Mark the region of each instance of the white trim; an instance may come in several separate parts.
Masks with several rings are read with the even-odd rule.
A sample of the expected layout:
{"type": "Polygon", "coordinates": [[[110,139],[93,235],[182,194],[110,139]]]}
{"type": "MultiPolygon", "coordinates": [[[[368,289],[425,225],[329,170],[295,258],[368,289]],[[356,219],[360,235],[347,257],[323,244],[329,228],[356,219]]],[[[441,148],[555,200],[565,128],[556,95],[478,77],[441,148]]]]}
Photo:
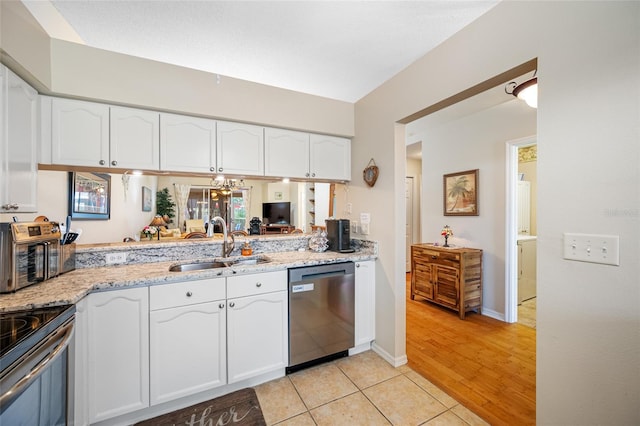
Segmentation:
{"type": "Polygon", "coordinates": [[[372,344],[372,350],[394,367],[399,367],[399,366],[407,364],[408,360],[406,354],[399,357],[393,357],[381,347],[374,342],[372,344]]]}
{"type": "MultiPolygon", "coordinates": [[[[516,201],[518,168],[518,148],[536,144],[537,139],[535,135],[525,137],[506,142],[506,154],[505,187],[506,191],[505,198],[505,215],[506,219],[505,240],[505,310],[504,321],[511,323],[517,322],[517,225],[516,221],[517,211],[516,201]]],[[[483,315],[486,311],[483,307],[483,315]]]]}
{"type": "Polygon", "coordinates": [[[485,316],[505,322],[505,317],[506,316],[501,313],[494,310],[483,308],[482,309],[482,315],[485,316]]]}

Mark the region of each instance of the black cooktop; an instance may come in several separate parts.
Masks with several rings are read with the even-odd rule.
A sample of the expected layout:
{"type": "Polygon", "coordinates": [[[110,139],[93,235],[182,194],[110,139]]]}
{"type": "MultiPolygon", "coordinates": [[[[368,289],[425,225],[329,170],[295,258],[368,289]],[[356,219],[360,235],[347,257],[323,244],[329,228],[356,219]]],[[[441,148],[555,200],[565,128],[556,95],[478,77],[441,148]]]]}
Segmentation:
{"type": "Polygon", "coordinates": [[[0,371],[7,367],[20,356],[34,346],[56,328],[63,323],[75,313],[75,305],[64,305],[30,310],[9,312],[0,313],[0,371]]]}

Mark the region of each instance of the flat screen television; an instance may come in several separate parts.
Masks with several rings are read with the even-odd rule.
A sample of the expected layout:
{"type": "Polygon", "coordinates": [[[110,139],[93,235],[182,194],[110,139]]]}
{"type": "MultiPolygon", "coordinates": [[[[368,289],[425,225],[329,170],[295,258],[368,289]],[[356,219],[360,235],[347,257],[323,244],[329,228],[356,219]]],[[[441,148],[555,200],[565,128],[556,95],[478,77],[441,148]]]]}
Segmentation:
{"type": "Polygon", "coordinates": [[[262,210],[263,224],[280,225],[289,225],[291,221],[290,222],[291,202],[272,202],[270,203],[262,203],[262,210]]]}

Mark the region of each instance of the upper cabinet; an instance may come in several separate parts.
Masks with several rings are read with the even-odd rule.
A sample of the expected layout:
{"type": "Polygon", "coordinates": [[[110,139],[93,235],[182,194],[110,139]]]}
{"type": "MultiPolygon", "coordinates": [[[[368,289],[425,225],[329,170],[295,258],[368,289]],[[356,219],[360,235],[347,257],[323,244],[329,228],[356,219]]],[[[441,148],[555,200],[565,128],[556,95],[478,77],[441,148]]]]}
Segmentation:
{"type": "Polygon", "coordinates": [[[278,176],[296,178],[328,180],[350,180],[351,176],[350,167],[350,139],[271,128],[265,128],[265,176],[278,176]]]}
{"type": "Polygon", "coordinates": [[[301,132],[272,128],[265,128],[265,156],[264,160],[265,166],[265,176],[297,178],[310,178],[309,165],[309,134],[301,132]]]}
{"type": "Polygon", "coordinates": [[[349,139],[324,135],[310,134],[310,168],[311,178],[318,179],[344,180],[349,181],[351,178],[351,144],[349,139]]]}
{"type": "Polygon", "coordinates": [[[172,114],[161,113],[160,118],[160,131],[161,135],[160,148],[160,169],[168,171],[193,172],[207,173],[216,172],[216,120],[172,114]]]}
{"type": "Polygon", "coordinates": [[[110,166],[114,167],[130,169],[158,170],[160,165],[159,146],[159,113],[151,111],[119,107],[110,107],[110,166]]]}
{"type": "Polygon", "coordinates": [[[246,124],[230,122],[217,122],[217,172],[220,173],[253,176],[264,176],[264,134],[263,127],[246,124]]]}
{"type": "MultiPolygon", "coordinates": [[[[43,102],[51,101],[51,163],[56,164],[79,166],[130,169],[159,170],[159,113],[131,108],[117,107],[96,103],[57,98],[44,98],[43,102]]],[[[43,126],[48,126],[47,118],[43,116],[43,126]]],[[[43,111],[49,110],[45,104],[43,111]]]]}
{"type": "MultiPolygon", "coordinates": [[[[62,164],[76,166],[109,167],[109,106],[104,104],[56,98],[43,98],[43,102],[51,101],[51,163],[56,164],[62,164]]],[[[46,122],[47,116],[42,118],[46,122]]]]}
{"type": "Polygon", "coordinates": [[[38,95],[36,91],[7,68],[0,64],[0,150],[3,154],[0,158],[0,212],[37,212],[37,207],[37,112],[38,95]]]}
{"type": "Polygon", "coordinates": [[[282,177],[300,179],[347,181],[351,178],[351,143],[349,139],[254,125],[108,105],[98,103],[43,96],[41,100],[42,129],[41,163],[58,165],[207,174],[212,173],[247,177],[254,176],[282,177]]]}

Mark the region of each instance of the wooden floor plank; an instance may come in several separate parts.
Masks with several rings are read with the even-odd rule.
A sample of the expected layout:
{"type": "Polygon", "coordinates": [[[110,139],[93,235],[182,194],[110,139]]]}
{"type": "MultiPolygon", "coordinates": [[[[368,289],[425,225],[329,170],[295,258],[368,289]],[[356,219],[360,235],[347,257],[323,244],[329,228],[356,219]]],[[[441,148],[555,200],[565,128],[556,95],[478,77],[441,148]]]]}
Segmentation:
{"type": "Polygon", "coordinates": [[[407,273],[407,354],[409,366],[445,391],[492,425],[535,425],[535,401],[536,329],[518,324],[509,324],[484,316],[469,312],[464,320],[460,320],[455,312],[430,303],[419,297],[414,300],[410,300],[410,275],[407,273]]]}

